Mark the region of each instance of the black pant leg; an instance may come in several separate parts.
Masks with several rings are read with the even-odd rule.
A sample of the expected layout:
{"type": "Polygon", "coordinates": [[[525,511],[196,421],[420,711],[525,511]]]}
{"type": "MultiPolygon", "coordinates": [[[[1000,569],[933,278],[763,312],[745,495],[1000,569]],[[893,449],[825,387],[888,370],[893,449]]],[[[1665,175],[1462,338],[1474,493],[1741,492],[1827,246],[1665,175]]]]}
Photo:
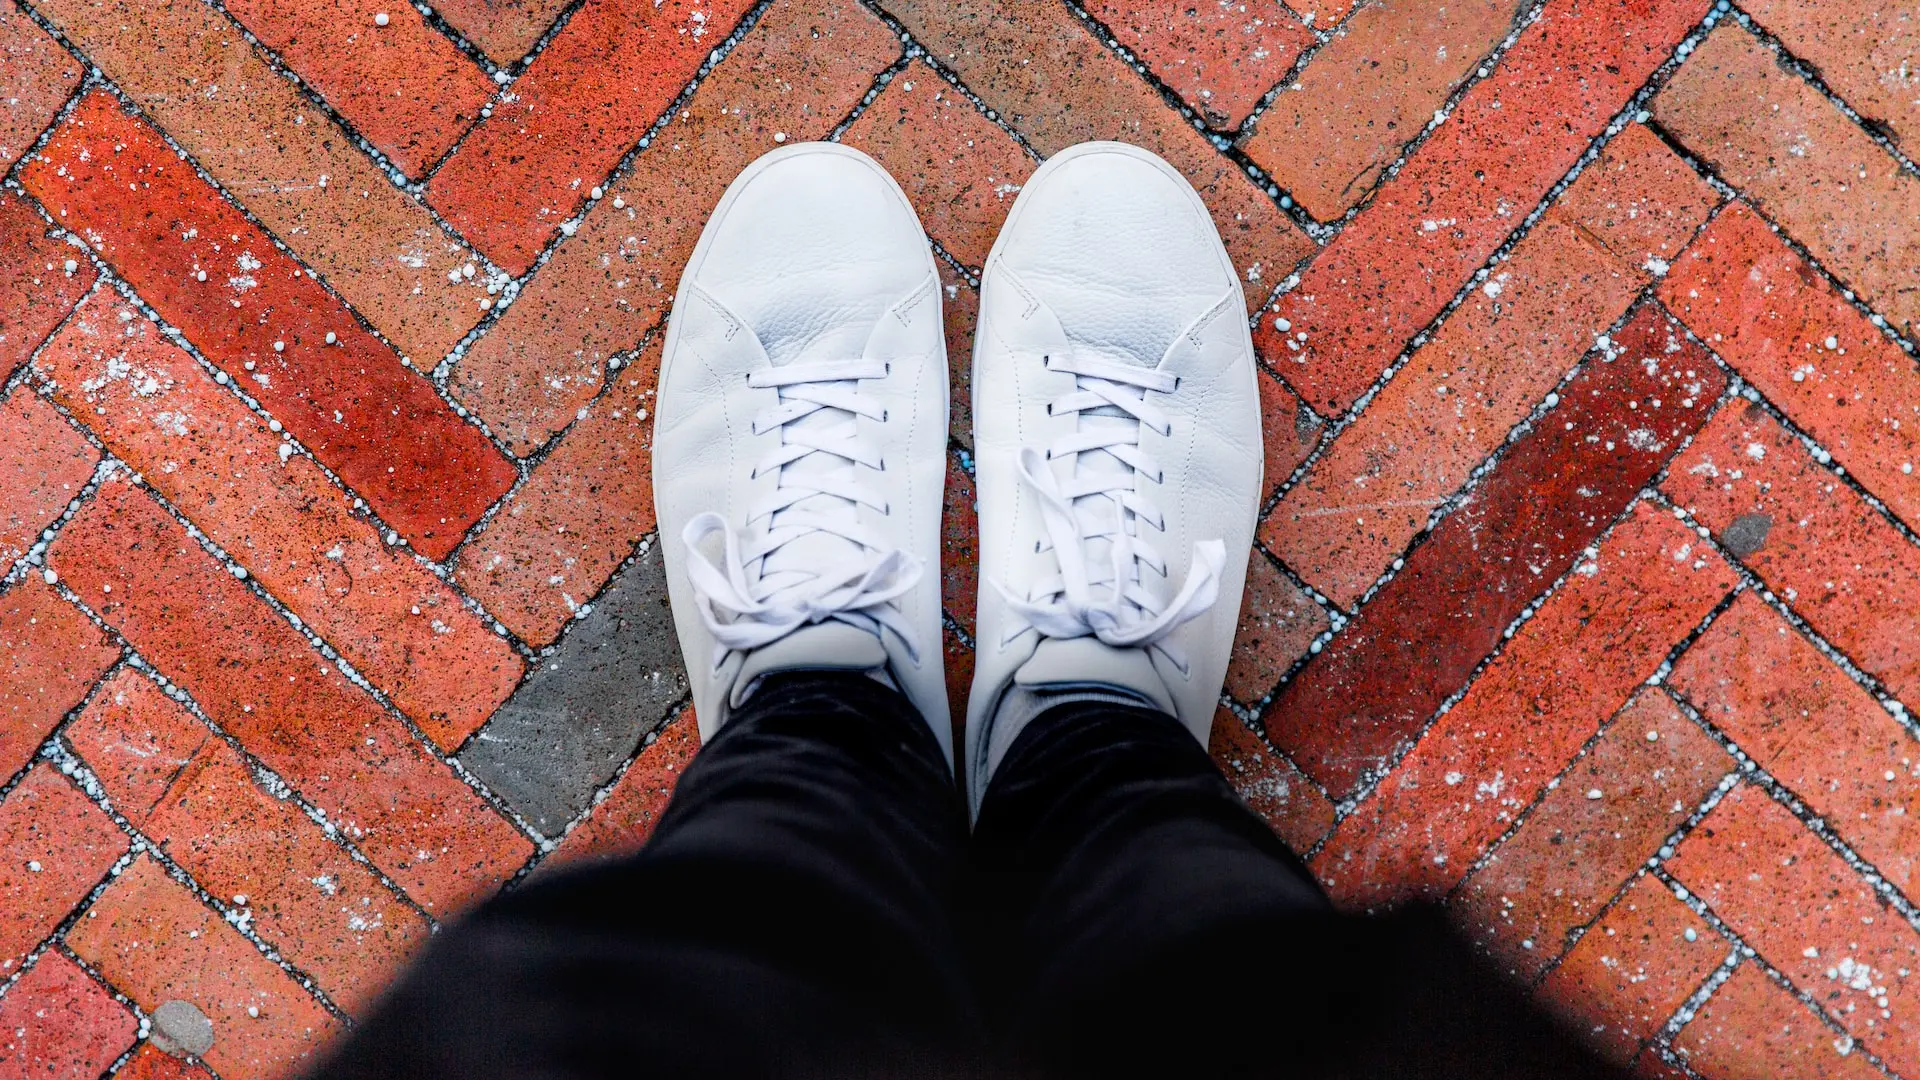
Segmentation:
{"type": "Polygon", "coordinates": [[[1031,1060],[1050,1074],[1068,1076],[1267,1076],[1331,1078],[1574,1078],[1615,1076],[1475,956],[1434,909],[1420,909],[1377,920],[1336,914],[1297,857],[1245,806],[1184,727],[1157,711],[1084,703],[1061,706],[1038,718],[1016,741],[989,787],[974,834],[985,1002],[1031,1060]]]}
{"type": "Polygon", "coordinates": [[[957,937],[955,909],[967,845],[963,805],[930,731],[905,697],[862,676],[809,673],[772,677],[688,767],[648,847],[629,860],[540,879],[494,900],[442,934],[319,1075],[327,1080],[367,1077],[432,1078],[653,1076],[940,1075],[952,1073],[979,1035],[969,974],[957,937]]]}

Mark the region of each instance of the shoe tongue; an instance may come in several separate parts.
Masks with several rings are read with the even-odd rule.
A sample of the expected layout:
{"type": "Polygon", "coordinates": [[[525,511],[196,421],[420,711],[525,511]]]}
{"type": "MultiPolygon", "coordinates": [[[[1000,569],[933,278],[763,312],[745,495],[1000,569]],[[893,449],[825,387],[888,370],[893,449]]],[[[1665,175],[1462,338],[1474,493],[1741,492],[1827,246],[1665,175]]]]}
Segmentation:
{"type": "Polygon", "coordinates": [[[1168,713],[1177,713],[1173,699],[1146,650],[1139,648],[1115,648],[1090,637],[1042,639],[1031,657],[1015,672],[1014,681],[1017,686],[1041,692],[1098,689],[1109,689],[1135,695],[1168,713]]]}
{"type": "Polygon", "coordinates": [[[882,643],[874,634],[839,621],[830,621],[798,628],[782,638],[749,653],[734,681],[731,705],[739,708],[762,678],[782,671],[803,670],[835,670],[868,671],[885,668],[888,658],[882,643]]]}

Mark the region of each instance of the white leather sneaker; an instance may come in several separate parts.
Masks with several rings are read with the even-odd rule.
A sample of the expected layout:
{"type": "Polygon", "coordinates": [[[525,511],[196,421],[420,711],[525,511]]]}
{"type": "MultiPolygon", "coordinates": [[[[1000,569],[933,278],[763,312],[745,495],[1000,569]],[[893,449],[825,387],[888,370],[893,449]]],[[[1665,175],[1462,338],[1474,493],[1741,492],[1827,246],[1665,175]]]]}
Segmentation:
{"type": "Polygon", "coordinates": [[[1077,697],[1143,704],[1176,716],[1205,744],[1228,665],[1263,481],[1262,429],[1253,350],[1239,278],[1200,199],[1178,171],[1147,151],[1118,143],[1086,143],[1054,156],[1037,171],[1016,201],[985,268],[972,375],[981,560],[976,669],[967,721],[966,766],[975,812],[994,770],[1021,729],[1044,708],[1077,697]]]}
{"type": "Polygon", "coordinates": [[[938,563],[947,433],[947,369],[937,271],[919,219],[895,181],[864,153],[834,144],[796,144],[762,156],[736,179],[719,202],[684,272],[669,323],[659,381],[653,448],[653,487],[672,607],[703,740],[712,736],[770,672],[800,669],[857,669],[896,686],[914,701],[951,760],[951,732],[944,679],[938,563]]]}

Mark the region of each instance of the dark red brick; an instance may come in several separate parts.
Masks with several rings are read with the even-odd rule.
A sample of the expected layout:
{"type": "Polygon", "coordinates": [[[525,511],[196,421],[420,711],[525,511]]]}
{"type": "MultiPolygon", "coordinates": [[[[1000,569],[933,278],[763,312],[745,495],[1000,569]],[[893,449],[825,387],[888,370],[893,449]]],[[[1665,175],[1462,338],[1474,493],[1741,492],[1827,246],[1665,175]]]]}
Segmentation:
{"type": "Polygon", "coordinates": [[[1296,335],[1307,334],[1297,356],[1286,349],[1271,317],[1261,319],[1255,346],[1322,413],[1343,413],[1510,234],[1707,10],[1710,0],[1551,0],[1488,79],[1470,88],[1448,119],[1367,208],[1319,255],[1277,307],[1296,335]]]}
{"type": "Polygon", "coordinates": [[[1746,593],[1727,610],[1677,663],[1670,683],[1761,766],[1798,795],[1894,885],[1908,890],[1920,879],[1920,758],[1910,734],[1874,699],[1753,593],[1746,593]]]}
{"type": "Polygon", "coordinates": [[[1210,736],[1209,753],[1243,800],[1255,810],[1293,850],[1304,853],[1334,828],[1335,810],[1330,800],[1281,755],[1273,750],[1231,711],[1222,708],[1216,712],[1210,736]]]}
{"type": "Polygon", "coordinates": [[[1737,402],[1717,415],[1670,471],[1663,485],[1676,504],[1687,509],[1811,625],[1863,669],[1885,681],[1905,701],[1920,701],[1920,610],[1912,600],[1920,594],[1920,551],[1833,474],[1816,463],[1806,448],[1759,407],[1737,402]]]}
{"type": "Polygon", "coordinates": [[[1290,10],[1273,0],[1234,0],[1200,5],[1181,0],[1089,0],[1084,9],[1101,22],[1160,79],[1202,114],[1209,126],[1222,130],[1238,128],[1267,92],[1287,74],[1302,51],[1316,42],[1314,36],[1290,10]]]}
{"type": "Polygon", "coordinates": [[[644,747],[604,799],[593,808],[588,818],[566,835],[545,865],[564,865],[582,861],[622,857],[642,849],[669,802],[679,777],[700,747],[698,726],[691,708],[686,710],[662,727],[653,742],[644,747]]]}
{"type": "Polygon", "coordinates": [[[37,764],[0,804],[0,980],[10,974],[20,959],[41,942],[129,848],[131,843],[112,820],[51,765],[37,764]]]}
{"type": "Polygon", "coordinates": [[[1621,331],[1612,351],[1593,354],[1586,369],[1567,386],[1562,399],[1433,533],[1339,636],[1283,689],[1269,715],[1269,736],[1338,796],[1354,791],[1366,773],[1392,757],[1501,640],[1507,625],[1568,568],[1654,477],[1686,438],[1698,430],[1724,387],[1724,377],[1708,355],[1648,306],[1621,331]]]}
{"type": "Polygon", "coordinates": [[[862,99],[877,72],[897,59],[901,45],[886,26],[854,0],[800,0],[773,6],[711,74],[671,125],[585,215],[576,236],[563,244],[492,329],[474,344],[453,371],[449,387],[464,404],[477,411],[516,454],[526,455],[568,425],[601,387],[609,358],[637,348],[666,315],[683,267],[724,187],[753,159],[785,142],[823,139],[862,99]]]}
{"type": "Polygon", "coordinates": [[[742,0],[592,0],[578,10],[429,183],[429,197],[453,225],[496,262],[517,276],[530,268],[539,252],[671,103],[712,50],[721,45],[751,4],[742,0]]]}
{"type": "Polygon", "coordinates": [[[1660,291],[1663,302],[1911,526],[1920,523],[1920,417],[1920,374],[1911,358],[1890,341],[1743,203],[1728,207],[1676,263],[1660,291]]]}
{"type": "MultiPolygon", "coordinates": [[[[0,56],[6,59],[0,66],[0,171],[11,167],[29,148],[81,82],[81,65],[19,8],[0,9],[0,56]]],[[[0,288],[0,296],[8,295],[7,290],[0,288]]]]}
{"type": "MultiPolygon", "coordinates": [[[[48,236],[49,227],[28,202],[11,192],[0,190],[0,372],[10,375],[44,341],[93,285],[97,272],[82,250],[48,236]]],[[[27,20],[16,12],[0,12],[0,27],[27,20]]]]}
{"type": "Polygon", "coordinates": [[[0,566],[11,566],[39,540],[41,530],[53,522],[82,491],[101,455],[52,408],[32,391],[19,387],[0,408],[0,566]]]}
{"type": "Polygon", "coordinates": [[[1809,993],[1856,1038],[1873,1047],[1896,1073],[1912,1074],[1920,1064],[1920,993],[1912,976],[1920,967],[1920,933],[1881,900],[1858,874],[1790,813],[1758,788],[1743,784],[1728,795],[1685,841],[1667,868],[1788,979],[1809,993]]]}
{"type": "Polygon", "coordinates": [[[1658,852],[1662,841],[1695,810],[1735,766],[1734,760],[1661,692],[1645,689],[1612,721],[1594,745],[1576,761],[1489,860],[1466,881],[1452,908],[1480,944],[1523,981],[1531,981],[1566,950],[1574,931],[1589,925],[1630,876],[1658,852]]]}
{"type": "Polygon", "coordinates": [[[216,1080],[203,1065],[194,1064],[159,1049],[151,1041],[141,1044],[125,1064],[113,1074],[114,1080],[216,1080]]]}
{"type": "Polygon", "coordinates": [[[134,1014],[63,954],[49,950],[0,1000],[0,1077],[85,1080],[102,1075],[136,1039],[137,1023],[134,1014]]]}
{"type": "Polygon", "coordinates": [[[1674,1048],[1690,1068],[1708,1080],[1879,1080],[1883,1075],[1861,1054],[1855,1053],[1854,1041],[1826,1026],[1812,1010],[1772,980],[1755,964],[1745,962],[1719,988],[1674,1040],[1674,1048]]]}
{"type": "Polygon", "coordinates": [[[1236,699],[1249,705],[1260,701],[1330,624],[1327,614],[1304,592],[1276,568],[1265,554],[1255,549],[1251,554],[1232,657],[1226,677],[1226,691],[1236,699]]]}
{"type": "Polygon", "coordinates": [[[429,910],[450,913],[497,887],[532,854],[532,845],[445,765],[431,757],[407,729],[313,650],[304,638],[205,553],[146,494],[117,481],[103,487],[94,501],[66,527],[52,551],[52,566],[158,669],[187,691],[208,714],[319,808],[382,869],[429,910]]]}
{"type": "Polygon", "coordinates": [[[949,455],[944,495],[945,499],[942,527],[942,546],[939,570],[942,577],[942,597],[944,610],[970,635],[974,630],[978,595],[980,589],[978,519],[973,481],[953,456],[949,455]]]}
{"type": "Polygon", "coordinates": [[[1375,908],[1407,898],[1450,892],[1482,853],[1664,660],[1671,647],[1697,626],[1737,581],[1731,569],[1672,516],[1642,503],[1601,542],[1598,557],[1583,561],[1453,708],[1439,719],[1407,756],[1337,829],[1312,865],[1337,901],[1349,908],[1375,908]]]}
{"type": "Polygon", "coordinates": [[[151,303],[232,379],[236,380],[398,531],[430,558],[445,558],[465,531],[516,479],[513,467],[476,428],[457,418],[424,378],[402,366],[391,348],[361,328],[346,308],[179,160],[151,127],[123,113],[110,95],[97,91],[82,102],[40,156],[21,169],[21,179],[65,225],[81,233],[151,303]]]}
{"type": "Polygon", "coordinates": [[[196,752],[213,735],[208,728],[144,674],[128,666],[113,675],[97,689],[86,707],[63,732],[63,737],[94,771],[114,809],[138,826],[196,752]]]}
{"type": "Polygon", "coordinates": [[[0,596],[0,777],[10,777],[29,761],[39,745],[69,711],[80,703],[93,683],[118,658],[119,649],[35,572],[0,596]]]}

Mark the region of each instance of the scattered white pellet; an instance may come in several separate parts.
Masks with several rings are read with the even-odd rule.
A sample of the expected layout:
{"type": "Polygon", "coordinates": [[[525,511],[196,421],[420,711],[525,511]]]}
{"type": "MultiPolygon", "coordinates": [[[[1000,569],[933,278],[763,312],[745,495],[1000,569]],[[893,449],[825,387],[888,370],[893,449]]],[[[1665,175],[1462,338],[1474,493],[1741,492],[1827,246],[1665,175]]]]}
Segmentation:
{"type": "Polygon", "coordinates": [[[46,583],[50,585],[57,583],[58,579],[56,572],[50,568],[43,571],[43,577],[46,583]]]}
{"type": "Polygon", "coordinates": [[[1825,339],[1824,344],[1827,349],[1832,350],[1838,349],[1839,343],[1837,336],[1830,335],[1825,339]]]}
{"type": "Polygon", "coordinates": [[[326,333],[324,340],[327,345],[335,344],[337,341],[337,335],[333,332],[330,331],[326,333]]]}
{"type": "Polygon", "coordinates": [[[1693,942],[1697,940],[1697,932],[1693,927],[1689,927],[1684,930],[1683,935],[1686,941],[1693,942]]]}
{"type": "Polygon", "coordinates": [[[785,132],[776,132],[773,137],[776,143],[784,143],[788,137],[785,132]]]}
{"type": "Polygon", "coordinates": [[[624,199],[616,196],[613,201],[612,205],[617,209],[621,209],[625,207],[624,199]]]}
{"type": "Polygon", "coordinates": [[[284,352],[285,346],[284,341],[277,340],[272,343],[273,350],[277,353],[284,352]]]}
{"type": "Polygon", "coordinates": [[[374,19],[375,26],[383,27],[388,26],[390,22],[389,14],[385,12],[380,12],[375,14],[374,19]]]}
{"type": "Polygon", "coordinates": [[[1586,797],[1591,800],[1598,800],[1604,798],[1604,794],[1602,790],[1598,788],[1593,788],[1586,793],[1586,797]]]}
{"type": "Polygon", "coordinates": [[[76,272],[79,265],[77,260],[73,259],[67,259],[64,263],[64,269],[66,273],[71,274],[76,272]]]}
{"type": "Polygon", "coordinates": [[[596,185],[590,189],[589,196],[592,200],[600,200],[604,195],[604,189],[600,186],[596,185]]]}
{"type": "Polygon", "coordinates": [[[1657,742],[1660,734],[1655,730],[1650,729],[1646,733],[1646,738],[1648,742],[1657,742]]]}

